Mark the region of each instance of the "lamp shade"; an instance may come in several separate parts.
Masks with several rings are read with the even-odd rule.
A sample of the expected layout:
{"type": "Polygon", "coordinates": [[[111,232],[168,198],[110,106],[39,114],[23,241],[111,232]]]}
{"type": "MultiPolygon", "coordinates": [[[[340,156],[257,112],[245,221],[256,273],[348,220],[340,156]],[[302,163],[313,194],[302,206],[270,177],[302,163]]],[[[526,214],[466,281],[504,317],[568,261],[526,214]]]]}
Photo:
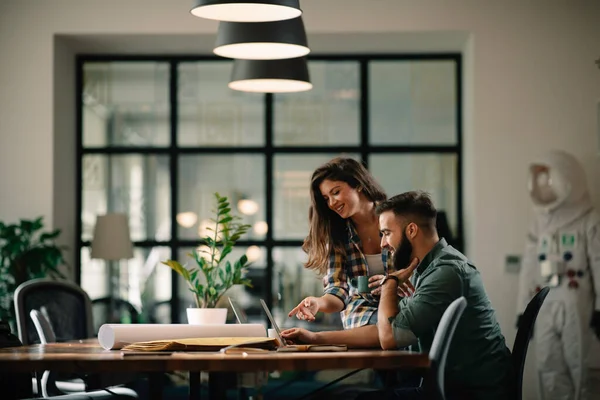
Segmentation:
{"type": "Polygon", "coordinates": [[[300,92],[312,89],[312,85],[310,82],[307,63],[304,57],[297,58],[276,60],[235,60],[231,80],[228,86],[234,90],[249,92],[272,93],[300,92]]]}
{"type": "Polygon", "coordinates": [[[195,0],[195,5],[191,12],[195,16],[213,20],[239,22],[256,22],[277,21],[289,19],[300,16],[302,12],[299,6],[299,0],[195,0]]]}
{"type": "Polygon", "coordinates": [[[93,239],[91,245],[91,258],[113,261],[117,261],[123,259],[129,259],[133,257],[133,246],[131,241],[127,215],[116,213],[112,213],[102,216],[98,216],[96,222],[93,239]]]}
{"type": "Polygon", "coordinates": [[[302,18],[298,17],[289,20],[269,22],[220,22],[214,53],[222,57],[259,60],[295,58],[307,55],[310,51],[302,18]]]}

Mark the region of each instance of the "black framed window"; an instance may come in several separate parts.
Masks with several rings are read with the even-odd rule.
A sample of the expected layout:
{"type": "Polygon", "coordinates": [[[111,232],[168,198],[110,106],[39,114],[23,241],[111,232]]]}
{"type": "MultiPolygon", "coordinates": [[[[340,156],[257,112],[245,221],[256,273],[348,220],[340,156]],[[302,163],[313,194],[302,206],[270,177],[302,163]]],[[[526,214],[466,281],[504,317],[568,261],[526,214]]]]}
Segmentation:
{"type": "MultiPolygon", "coordinates": [[[[305,296],[322,294],[322,280],[302,266],[306,258],[300,247],[308,230],[309,178],[315,167],[342,153],[363,161],[390,195],[419,188],[430,192],[438,208],[444,212],[455,246],[463,248],[462,203],[462,134],[461,55],[453,54],[317,56],[308,59],[314,90],[293,94],[253,94],[236,92],[226,88],[232,62],[213,57],[79,56],[77,60],[77,156],[78,170],[77,211],[78,216],[76,278],[93,298],[108,295],[107,268],[101,260],[91,260],[89,249],[96,215],[111,211],[128,213],[134,249],[134,259],[120,263],[121,278],[129,284],[129,301],[142,308],[143,319],[161,322],[185,322],[185,308],[193,301],[181,279],[158,261],[173,257],[185,262],[186,254],[196,248],[210,212],[213,192],[229,196],[234,204],[251,203],[250,209],[239,213],[254,228],[237,243],[236,254],[244,252],[254,261],[249,273],[255,287],[250,290],[235,287],[230,293],[246,308],[251,319],[263,319],[258,299],[264,298],[284,327],[300,321],[287,320],[287,312],[305,296]]],[[[339,327],[338,315],[320,316],[318,328],[339,327]]]]}

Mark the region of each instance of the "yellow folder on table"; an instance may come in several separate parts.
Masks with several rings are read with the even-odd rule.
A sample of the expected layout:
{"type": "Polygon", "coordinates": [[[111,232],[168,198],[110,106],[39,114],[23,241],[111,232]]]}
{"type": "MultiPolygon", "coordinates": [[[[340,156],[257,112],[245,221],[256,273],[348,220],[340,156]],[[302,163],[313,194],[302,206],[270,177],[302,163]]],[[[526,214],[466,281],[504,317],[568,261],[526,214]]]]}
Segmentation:
{"type": "Polygon", "coordinates": [[[193,338],[162,340],[158,340],[132,343],[122,348],[123,351],[218,351],[223,348],[230,346],[237,345],[249,348],[259,348],[269,350],[274,350],[278,347],[278,343],[277,339],[264,337],[215,337],[213,338],[193,338]]]}

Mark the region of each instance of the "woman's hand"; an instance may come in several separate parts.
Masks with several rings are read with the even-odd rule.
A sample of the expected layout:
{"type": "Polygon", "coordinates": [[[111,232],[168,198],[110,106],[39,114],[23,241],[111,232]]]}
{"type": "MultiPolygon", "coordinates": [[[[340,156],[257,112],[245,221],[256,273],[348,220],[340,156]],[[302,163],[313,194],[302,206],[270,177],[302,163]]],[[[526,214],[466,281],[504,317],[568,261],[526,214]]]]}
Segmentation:
{"type": "Polygon", "coordinates": [[[371,288],[372,292],[374,289],[372,288],[379,288],[381,280],[385,277],[383,276],[385,275],[380,274],[376,275],[370,276],[368,282],[369,282],[368,287],[371,288]]]}
{"type": "Polygon", "coordinates": [[[315,343],[316,339],[316,333],[300,328],[290,328],[292,329],[287,329],[281,332],[281,335],[285,340],[289,344],[308,344],[315,343]]]}
{"type": "Polygon", "coordinates": [[[315,316],[319,310],[319,305],[318,298],[312,296],[308,296],[303,300],[293,309],[289,312],[288,317],[296,315],[297,319],[309,321],[311,322],[315,320],[315,316]]]}
{"type": "Polygon", "coordinates": [[[381,291],[380,283],[381,281],[384,277],[384,275],[379,274],[369,277],[368,283],[369,281],[368,286],[371,290],[371,294],[375,296],[379,296],[381,291]]]}

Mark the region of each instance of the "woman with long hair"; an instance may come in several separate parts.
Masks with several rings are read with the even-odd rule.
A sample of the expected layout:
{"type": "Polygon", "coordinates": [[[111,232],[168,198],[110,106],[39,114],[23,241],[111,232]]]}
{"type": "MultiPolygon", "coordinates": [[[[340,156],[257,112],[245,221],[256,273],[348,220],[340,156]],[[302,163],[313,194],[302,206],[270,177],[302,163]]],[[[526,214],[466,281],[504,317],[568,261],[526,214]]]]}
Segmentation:
{"type": "MultiPolygon", "coordinates": [[[[330,313],[341,312],[342,321],[345,329],[357,327],[376,322],[379,287],[369,293],[360,295],[356,286],[356,277],[361,276],[383,275],[387,271],[388,251],[380,248],[380,236],[378,218],[375,212],[376,203],[386,199],[386,193],[361,163],[351,158],[337,157],[316,169],[312,175],[310,188],[311,204],[309,211],[309,232],[302,247],[309,257],[304,267],[315,270],[324,279],[324,294],[319,297],[309,296],[302,300],[289,314],[303,320],[314,321],[318,312],[330,313]]],[[[377,283],[370,283],[370,287],[377,286],[377,283]]]]}

